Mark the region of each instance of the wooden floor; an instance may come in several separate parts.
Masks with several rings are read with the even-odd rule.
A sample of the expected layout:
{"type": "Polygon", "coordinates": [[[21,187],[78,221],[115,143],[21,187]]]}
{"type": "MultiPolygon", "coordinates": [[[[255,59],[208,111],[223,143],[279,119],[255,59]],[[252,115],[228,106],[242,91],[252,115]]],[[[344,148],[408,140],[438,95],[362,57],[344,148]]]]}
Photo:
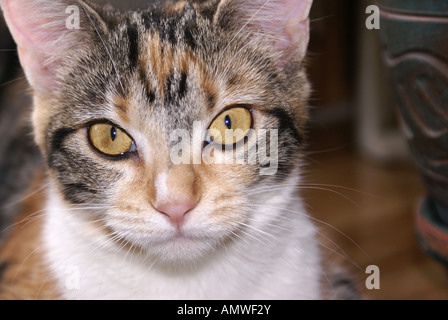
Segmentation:
{"type": "Polygon", "coordinates": [[[336,151],[321,152],[324,144],[319,145],[319,141],[311,141],[314,145],[308,157],[309,163],[303,192],[310,211],[313,217],[323,222],[317,222],[325,236],[331,237],[335,244],[330,242],[324,245],[342,256],[356,277],[364,294],[370,299],[448,299],[448,272],[439,264],[425,254],[420,248],[416,239],[414,225],[414,216],[419,201],[425,193],[419,177],[410,163],[401,163],[385,167],[361,158],[350,146],[343,147],[336,151]],[[365,274],[365,268],[370,265],[377,265],[380,270],[380,290],[366,290],[365,281],[369,275],[365,274]]]}

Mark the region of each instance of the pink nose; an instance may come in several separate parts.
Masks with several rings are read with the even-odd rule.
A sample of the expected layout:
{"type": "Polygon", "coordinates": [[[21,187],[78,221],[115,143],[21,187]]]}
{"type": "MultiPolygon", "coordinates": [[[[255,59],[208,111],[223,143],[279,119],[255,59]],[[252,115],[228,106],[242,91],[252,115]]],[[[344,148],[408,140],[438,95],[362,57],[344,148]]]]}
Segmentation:
{"type": "Polygon", "coordinates": [[[163,214],[169,217],[172,223],[178,227],[179,227],[183,224],[184,220],[186,214],[195,208],[195,206],[192,202],[173,203],[167,202],[169,203],[163,203],[157,206],[156,209],[163,214]]]}

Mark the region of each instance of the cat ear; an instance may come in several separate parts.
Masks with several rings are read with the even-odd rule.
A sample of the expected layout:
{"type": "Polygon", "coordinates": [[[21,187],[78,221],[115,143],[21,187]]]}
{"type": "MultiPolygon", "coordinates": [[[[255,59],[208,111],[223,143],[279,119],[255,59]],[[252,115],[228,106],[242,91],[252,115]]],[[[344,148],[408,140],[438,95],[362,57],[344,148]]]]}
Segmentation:
{"type": "Polygon", "coordinates": [[[227,29],[232,28],[237,32],[253,35],[258,34],[269,41],[274,53],[279,53],[278,62],[282,67],[296,59],[303,59],[307,50],[309,39],[309,15],[312,4],[312,0],[221,0],[214,20],[223,27],[227,29]]]}
{"type": "Polygon", "coordinates": [[[11,33],[18,47],[19,58],[28,80],[33,89],[42,93],[50,93],[58,89],[58,70],[67,64],[69,57],[87,42],[92,32],[91,23],[86,14],[92,15],[97,20],[97,15],[91,8],[81,1],[16,0],[0,0],[0,5],[11,33]]]}

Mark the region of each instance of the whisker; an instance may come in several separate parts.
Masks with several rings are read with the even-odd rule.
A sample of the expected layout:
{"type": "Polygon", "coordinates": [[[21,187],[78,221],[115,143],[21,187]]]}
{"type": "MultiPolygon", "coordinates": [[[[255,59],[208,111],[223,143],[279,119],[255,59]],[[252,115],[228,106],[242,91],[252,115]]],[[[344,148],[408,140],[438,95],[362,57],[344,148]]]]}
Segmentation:
{"type": "MultiPolygon", "coordinates": [[[[31,223],[41,218],[47,214],[47,213],[44,208],[28,216],[20,221],[19,224],[25,223],[21,226],[21,229],[26,227],[27,226],[31,223]]],[[[18,224],[19,223],[15,223],[14,225],[18,224]]]]}
{"type": "Polygon", "coordinates": [[[309,189],[313,190],[327,191],[336,194],[349,201],[359,208],[362,208],[359,204],[347,196],[341,193],[336,191],[328,188],[334,188],[341,189],[353,192],[380,200],[384,200],[386,199],[377,195],[365,192],[348,187],[336,185],[327,184],[309,183],[298,183],[296,184],[269,185],[255,188],[246,193],[249,196],[255,195],[269,191],[282,190],[287,187],[294,188],[298,190],[302,190],[309,189]]]}
{"type": "MultiPolygon", "coordinates": [[[[352,259],[337,245],[320,232],[317,231],[322,237],[327,238],[330,242],[336,246],[336,250],[322,243],[316,239],[313,238],[309,240],[317,243],[317,245],[321,246],[327,250],[334,253],[334,254],[339,256],[347,261],[361,271],[364,270],[352,259]]],[[[268,235],[275,241],[280,241],[285,248],[290,246],[289,244],[282,241],[282,239],[275,237],[271,234],[267,234],[267,233],[261,230],[256,228],[251,228],[254,230],[263,234],[268,235]]],[[[331,286],[331,282],[323,268],[320,273],[331,286]]],[[[292,229],[284,228],[276,224],[270,224],[271,226],[282,230],[289,231],[293,231],[292,229]]],[[[285,257],[285,262],[294,268],[298,267],[291,261],[285,257]]],[[[311,266],[306,263],[306,261],[302,261],[306,267],[313,270],[314,266],[311,266]]],[[[293,248],[294,251],[299,251],[299,254],[303,254],[303,252],[301,253],[299,248],[293,248]]],[[[254,219],[250,219],[248,220],[257,221],[254,219]]]]}
{"type": "Polygon", "coordinates": [[[232,67],[231,64],[236,57],[239,57],[237,56],[248,47],[252,44],[249,42],[243,46],[234,54],[232,56],[231,60],[227,63],[226,67],[222,73],[223,74],[228,74],[228,70],[232,67]]]}
{"type": "Polygon", "coordinates": [[[344,237],[354,245],[371,261],[373,261],[373,259],[350,237],[341,230],[334,226],[326,222],[312,216],[296,211],[291,210],[286,208],[270,206],[268,205],[261,205],[251,204],[252,207],[259,207],[270,208],[276,210],[281,210],[281,211],[299,215],[309,218],[309,219],[334,230],[340,234],[344,237]]]}
{"type": "Polygon", "coordinates": [[[348,143],[340,146],[327,149],[315,151],[305,151],[305,154],[309,156],[312,155],[318,154],[329,153],[338,151],[343,150],[353,145],[353,143],[348,143]]]}
{"type": "Polygon", "coordinates": [[[50,183],[46,183],[32,192],[22,197],[18,200],[13,201],[6,204],[1,207],[3,209],[5,209],[20,203],[28,199],[36,194],[40,192],[47,187],[50,183]]]}
{"type": "Polygon", "coordinates": [[[95,24],[87,11],[84,6],[81,6],[83,9],[89,20],[91,24],[101,41],[104,47],[106,52],[109,57],[116,74],[117,78],[122,90],[122,92],[126,92],[124,88],[124,86],[121,80],[121,77],[118,71],[117,65],[116,65],[115,61],[114,61],[110,51],[95,24]]]}
{"type": "MultiPolygon", "coordinates": [[[[324,234],[318,230],[317,229],[317,233],[326,240],[336,247],[336,250],[329,247],[314,239],[310,239],[311,241],[315,241],[316,242],[320,245],[333,252],[339,256],[343,258],[356,267],[360,270],[362,271],[363,270],[354,260],[349,257],[347,253],[338,245],[324,234]]],[[[292,232],[293,230],[290,228],[280,226],[278,223],[270,223],[264,225],[268,225],[271,227],[284,231],[292,232]]],[[[289,218],[284,216],[279,216],[281,217],[276,217],[278,218],[291,220],[293,218],[289,218]]],[[[263,234],[267,234],[266,232],[253,228],[253,229],[257,231],[261,231],[263,234]]],[[[247,220],[256,221],[255,219],[251,218],[247,220]]],[[[278,239],[273,239],[276,240],[280,240],[278,239]]],[[[271,237],[274,235],[270,235],[271,237]]]]}
{"type": "Polygon", "coordinates": [[[271,234],[260,229],[254,227],[246,223],[241,222],[240,224],[248,228],[257,232],[262,235],[268,236],[274,240],[279,240],[278,238],[271,234]]]}
{"type": "Polygon", "coordinates": [[[260,12],[271,0],[266,0],[264,3],[251,17],[237,32],[232,38],[223,50],[222,53],[221,58],[227,50],[228,48],[236,39],[242,32],[242,31],[246,29],[247,26],[260,12]]]}
{"type": "Polygon", "coordinates": [[[15,281],[17,277],[24,265],[27,260],[33,255],[41,249],[41,246],[39,246],[37,247],[29,253],[27,255],[22,261],[18,268],[17,269],[13,277],[11,282],[15,282],[15,281]]]}
{"type": "Polygon", "coordinates": [[[338,185],[325,184],[313,183],[304,183],[303,186],[317,186],[326,187],[337,188],[346,190],[370,197],[379,200],[386,200],[386,198],[370,193],[369,193],[352,188],[338,185]]]}
{"type": "MultiPolygon", "coordinates": [[[[307,189],[312,190],[327,191],[335,194],[338,195],[343,198],[355,205],[356,207],[361,208],[361,206],[356,202],[347,196],[341,193],[331,189],[321,187],[313,186],[298,186],[299,189],[303,189],[303,190],[307,189]]],[[[253,195],[257,193],[253,193],[249,195],[253,195]]]]}
{"type": "Polygon", "coordinates": [[[336,15],[333,14],[323,17],[310,20],[310,24],[316,22],[318,22],[332,18],[336,17],[334,16],[336,15]]]}
{"type": "Polygon", "coordinates": [[[8,81],[2,84],[0,84],[0,88],[7,86],[15,82],[16,82],[26,79],[26,77],[24,76],[20,76],[22,77],[19,77],[15,79],[8,81]]]}
{"type": "MultiPolygon", "coordinates": [[[[243,228],[240,228],[239,231],[240,232],[249,237],[261,243],[261,244],[265,245],[265,242],[264,242],[260,239],[256,237],[250,233],[243,230],[243,228]]],[[[240,222],[239,223],[240,226],[245,226],[244,223],[240,222]]]]}

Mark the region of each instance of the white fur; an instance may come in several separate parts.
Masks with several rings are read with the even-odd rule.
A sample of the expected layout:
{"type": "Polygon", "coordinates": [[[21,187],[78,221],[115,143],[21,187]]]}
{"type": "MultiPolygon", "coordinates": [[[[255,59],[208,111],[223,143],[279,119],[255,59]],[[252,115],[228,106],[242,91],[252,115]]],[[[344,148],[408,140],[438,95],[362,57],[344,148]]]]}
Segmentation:
{"type": "Polygon", "coordinates": [[[169,199],[170,193],[167,184],[167,180],[168,176],[167,173],[159,173],[155,181],[156,199],[160,202],[165,201],[169,199]]]}
{"type": "Polygon", "coordinates": [[[321,274],[319,250],[315,237],[315,228],[306,215],[300,201],[290,183],[279,192],[264,192],[254,197],[254,202],[264,205],[262,209],[254,211],[245,233],[226,246],[218,249],[196,267],[180,267],[173,271],[159,266],[157,262],[137,254],[132,250],[121,250],[91,225],[84,220],[82,212],[74,212],[67,209],[50,189],[44,233],[44,244],[52,275],[56,278],[60,289],[66,298],[73,299],[317,299],[321,298],[320,281],[321,274]]]}

